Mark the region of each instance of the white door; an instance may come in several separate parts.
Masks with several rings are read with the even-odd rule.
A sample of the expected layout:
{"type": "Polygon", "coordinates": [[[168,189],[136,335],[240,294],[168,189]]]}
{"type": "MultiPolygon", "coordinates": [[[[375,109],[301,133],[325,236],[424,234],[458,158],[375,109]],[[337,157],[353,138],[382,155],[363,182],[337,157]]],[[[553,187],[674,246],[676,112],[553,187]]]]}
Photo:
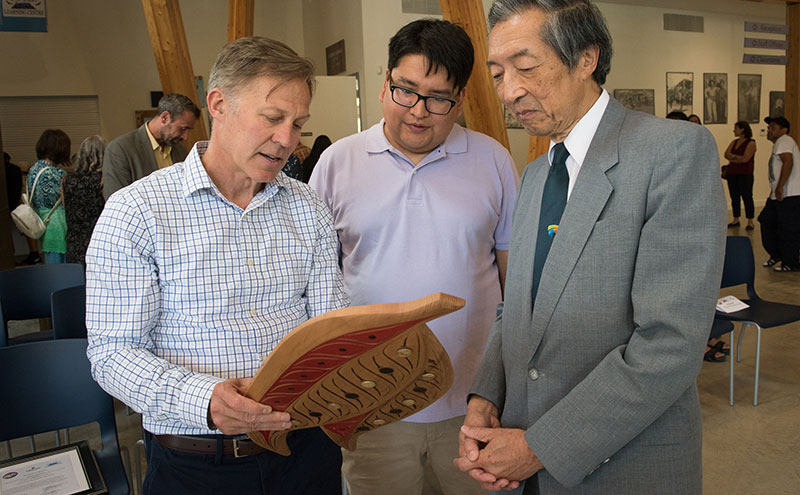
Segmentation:
{"type": "Polygon", "coordinates": [[[310,148],[317,136],[325,134],[334,142],[342,138],[360,131],[360,107],[357,76],[316,76],[316,87],[310,107],[310,119],[303,127],[301,142],[310,148]]]}

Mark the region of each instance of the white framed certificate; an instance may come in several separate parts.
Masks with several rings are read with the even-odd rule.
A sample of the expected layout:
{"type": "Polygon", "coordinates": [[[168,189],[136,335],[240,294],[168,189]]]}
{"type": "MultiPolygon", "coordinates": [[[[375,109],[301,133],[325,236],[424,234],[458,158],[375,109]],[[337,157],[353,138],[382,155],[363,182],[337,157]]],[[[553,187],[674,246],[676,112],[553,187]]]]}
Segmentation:
{"type": "Polygon", "coordinates": [[[107,490],[93,454],[85,441],[34,453],[0,462],[0,495],[72,495],[105,494],[107,490]]]}

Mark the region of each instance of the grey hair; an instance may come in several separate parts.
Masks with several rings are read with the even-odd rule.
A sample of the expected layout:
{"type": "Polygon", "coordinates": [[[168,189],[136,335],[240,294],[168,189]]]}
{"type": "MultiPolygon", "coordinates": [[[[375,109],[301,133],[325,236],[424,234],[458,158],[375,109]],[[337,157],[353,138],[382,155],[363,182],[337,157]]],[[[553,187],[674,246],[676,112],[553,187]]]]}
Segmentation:
{"type": "Polygon", "coordinates": [[[495,0],[488,14],[489,31],[499,23],[522,14],[531,9],[537,9],[549,15],[547,19],[541,26],[540,39],[553,49],[570,71],[576,68],[584,51],[596,46],[599,50],[597,65],[592,77],[599,85],[603,85],[610,70],[613,52],[612,41],[605,19],[597,7],[589,0],[495,0]]]}
{"type": "Polygon", "coordinates": [[[106,147],[106,142],[102,136],[94,135],[84,139],[77,154],[75,172],[84,173],[99,172],[102,168],[104,151],[106,147]]]}
{"type": "Polygon", "coordinates": [[[184,112],[191,112],[195,118],[199,118],[201,114],[200,109],[191,100],[191,99],[181,94],[171,93],[161,97],[158,103],[157,111],[157,115],[160,115],[167,110],[172,120],[180,118],[184,112]]]}
{"type": "Polygon", "coordinates": [[[264,37],[252,36],[237,39],[226,44],[218,55],[209,75],[209,90],[219,88],[224,92],[234,97],[240,89],[252,80],[259,77],[278,78],[279,84],[298,79],[303,80],[309,88],[309,94],[313,95],[314,85],[314,70],[313,63],[308,59],[300,56],[286,44],[264,37]]]}

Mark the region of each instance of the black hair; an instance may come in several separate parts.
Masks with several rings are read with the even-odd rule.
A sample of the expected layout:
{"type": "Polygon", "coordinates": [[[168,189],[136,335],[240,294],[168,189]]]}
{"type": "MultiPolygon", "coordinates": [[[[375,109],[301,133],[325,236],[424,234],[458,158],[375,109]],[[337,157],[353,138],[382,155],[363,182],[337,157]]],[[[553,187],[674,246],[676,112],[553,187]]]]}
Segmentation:
{"type": "Polygon", "coordinates": [[[687,116],[684,112],[680,111],[671,111],[673,112],[669,112],[666,116],[666,119],[688,121],[688,117],[687,116]]]}
{"type": "Polygon", "coordinates": [[[309,154],[301,164],[301,171],[302,169],[301,178],[302,182],[308,183],[312,173],[323,151],[329,147],[332,143],[330,139],[327,135],[319,135],[315,140],[309,154]]]}
{"type": "Polygon", "coordinates": [[[46,129],[42,134],[36,144],[36,151],[37,159],[48,159],[55,165],[60,165],[69,164],[71,143],[70,139],[64,131],[60,129],[46,129]]]}
{"type": "Polygon", "coordinates": [[[428,65],[426,75],[443,67],[447,73],[448,80],[453,79],[456,92],[465,87],[473,69],[474,59],[474,51],[472,43],[464,29],[457,25],[444,20],[430,19],[421,19],[410,23],[402,28],[389,40],[389,58],[386,70],[390,71],[397,66],[402,58],[407,55],[422,55],[427,59],[428,65]]]}
{"type": "Polygon", "coordinates": [[[753,135],[751,127],[747,121],[737,121],[734,125],[742,130],[746,138],[751,139],[753,135]]]}

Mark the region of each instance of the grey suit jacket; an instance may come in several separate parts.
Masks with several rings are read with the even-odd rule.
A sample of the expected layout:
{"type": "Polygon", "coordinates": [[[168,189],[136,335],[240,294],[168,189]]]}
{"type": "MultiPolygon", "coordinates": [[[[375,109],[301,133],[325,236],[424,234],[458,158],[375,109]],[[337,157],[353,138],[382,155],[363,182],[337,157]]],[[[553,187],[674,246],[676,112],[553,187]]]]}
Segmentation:
{"type": "Polygon", "coordinates": [[[581,167],[543,271],[534,308],[531,289],[541,196],[549,165],[545,155],[526,167],[514,216],[504,307],[500,307],[472,393],[490,400],[500,408],[502,427],[523,428],[529,445],[546,468],[537,476],[541,493],[688,494],[701,492],[701,418],[695,381],[700,368],[719,290],[724,250],[726,213],[716,145],[709,131],[694,124],[667,120],[627,110],[611,99],[581,167]]]}
{"type": "MultiPolygon", "coordinates": [[[[137,129],[122,135],[111,141],[106,148],[103,161],[103,191],[106,199],[114,192],[155,171],[158,167],[148,135],[144,124],[137,129]]],[[[184,161],[187,155],[187,149],[181,144],[172,147],[171,156],[174,163],[184,161]]]]}

